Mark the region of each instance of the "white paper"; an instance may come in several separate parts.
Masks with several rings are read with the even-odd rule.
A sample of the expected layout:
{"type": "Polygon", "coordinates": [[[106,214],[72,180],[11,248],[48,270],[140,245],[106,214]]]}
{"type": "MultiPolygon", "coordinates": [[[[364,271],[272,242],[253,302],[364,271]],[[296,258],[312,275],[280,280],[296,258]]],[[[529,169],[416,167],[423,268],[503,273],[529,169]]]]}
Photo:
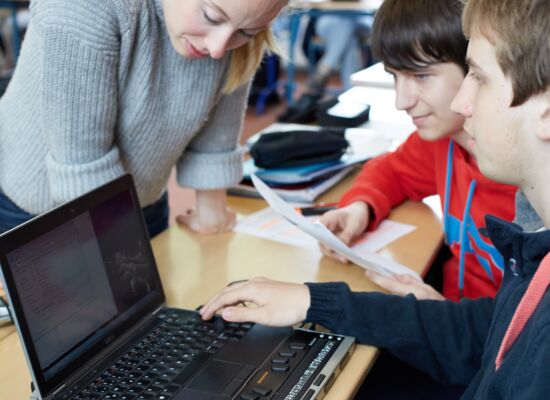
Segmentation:
{"type": "Polygon", "coordinates": [[[367,109],[367,105],[359,103],[342,103],[338,102],[338,103],[327,110],[327,114],[332,116],[344,118],[354,118],[365,111],[367,109]]]}
{"type": "MultiPolygon", "coordinates": [[[[320,251],[317,240],[294,225],[288,222],[281,216],[271,208],[266,208],[249,215],[239,220],[234,230],[237,232],[243,233],[291,245],[320,251]]],[[[378,251],[386,246],[390,243],[415,230],[417,228],[412,225],[389,220],[385,220],[380,223],[376,230],[367,232],[356,239],[350,248],[361,256],[365,252],[369,253],[378,251]]],[[[312,223],[319,219],[319,216],[309,216],[305,219],[312,223]]]]}
{"type": "Polygon", "coordinates": [[[385,247],[392,242],[415,230],[416,226],[395,221],[389,220],[383,220],[378,226],[376,230],[367,232],[355,240],[351,248],[353,250],[361,255],[364,251],[375,252],[385,247]]]}
{"type": "Polygon", "coordinates": [[[392,260],[387,259],[373,252],[360,255],[355,252],[346,245],[321,223],[312,223],[302,216],[294,212],[293,208],[278,196],[264,183],[260,179],[253,175],[252,181],[257,190],[272,208],[286,220],[338,253],[344,256],[351,261],[365,269],[369,269],[386,276],[390,276],[393,274],[405,274],[413,276],[418,279],[421,279],[418,274],[407,267],[392,260]]]}
{"type": "Polygon", "coordinates": [[[395,81],[393,75],[386,71],[383,63],[380,62],[362,70],[356,72],[351,75],[351,80],[353,84],[361,86],[374,87],[378,87],[390,89],[394,89],[395,85],[395,81]]]}
{"type": "MultiPolygon", "coordinates": [[[[271,208],[266,208],[245,217],[238,221],[234,229],[236,232],[243,233],[299,247],[314,249],[319,248],[318,242],[313,238],[292,224],[288,222],[271,208]]],[[[318,219],[314,217],[306,217],[309,219],[318,219]]]]}

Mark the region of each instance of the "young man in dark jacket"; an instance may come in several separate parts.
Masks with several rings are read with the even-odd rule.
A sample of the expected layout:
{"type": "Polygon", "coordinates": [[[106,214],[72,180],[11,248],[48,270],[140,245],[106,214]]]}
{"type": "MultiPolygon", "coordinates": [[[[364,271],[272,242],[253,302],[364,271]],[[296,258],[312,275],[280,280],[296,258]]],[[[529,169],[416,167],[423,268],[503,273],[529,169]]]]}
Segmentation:
{"type": "MultiPolygon", "coordinates": [[[[228,287],[202,309],[203,318],[210,318],[217,310],[228,321],[252,321],[272,325],[289,325],[305,320],[322,324],[336,332],[353,335],[361,342],[384,348],[402,360],[446,383],[468,385],[462,399],[544,399],[550,392],[550,310],[550,230],[543,228],[533,232],[524,231],[520,226],[488,216],[486,226],[488,234],[506,262],[502,285],[495,299],[462,300],[458,303],[446,301],[417,300],[412,296],[399,297],[377,293],[353,293],[345,284],[335,283],[299,285],[259,279],[228,287]],[[234,307],[243,300],[255,302],[258,308],[234,307]]],[[[465,130],[470,135],[469,144],[482,172],[491,179],[518,186],[546,228],[550,226],[550,93],[550,3],[546,0],[470,0],[465,8],[463,26],[470,39],[467,58],[470,70],[451,107],[465,117],[465,130]]],[[[533,220],[530,215],[521,215],[518,220],[533,220]]]]}

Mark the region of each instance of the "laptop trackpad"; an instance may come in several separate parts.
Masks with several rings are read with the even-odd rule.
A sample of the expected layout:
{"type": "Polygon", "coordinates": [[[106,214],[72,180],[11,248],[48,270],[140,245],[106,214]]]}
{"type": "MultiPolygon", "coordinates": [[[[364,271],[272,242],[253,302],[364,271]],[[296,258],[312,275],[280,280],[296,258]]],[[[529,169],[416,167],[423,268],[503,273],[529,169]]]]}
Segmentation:
{"type": "Polygon", "coordinates": [[[233,379],[239,373],[243,366],[242,364],[230,363],[218,360],[212,360],[202,370],[185,386],[190,389],[215,393],[220,393],[233,379]]]}

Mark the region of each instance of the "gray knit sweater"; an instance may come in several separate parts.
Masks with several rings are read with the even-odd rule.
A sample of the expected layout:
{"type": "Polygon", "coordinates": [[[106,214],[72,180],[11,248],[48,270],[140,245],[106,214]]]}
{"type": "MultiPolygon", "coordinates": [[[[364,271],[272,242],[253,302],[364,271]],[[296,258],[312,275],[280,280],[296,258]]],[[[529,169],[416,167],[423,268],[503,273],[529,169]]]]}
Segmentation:
{"type": "Polygon", "coordinates": [[[220,94],[228,64],[228,56],[221,60],[206,59],[188,60],[177,54],[171,45],[166,30],[160,0],[32,0],[31,5],[31,21],[14,76],[0,103],[0,189],[20,207],[29,213],[38,214],[75,197],[126,172],[133,174],[142,206],[149,205],[157,200],[164,190],[172,167],[176,165],[179,184],[199,189],[223,188],[237,183],[241,177],[241,150],[238,144],[247,94],[246,86],[227,96],[220,94]]]}

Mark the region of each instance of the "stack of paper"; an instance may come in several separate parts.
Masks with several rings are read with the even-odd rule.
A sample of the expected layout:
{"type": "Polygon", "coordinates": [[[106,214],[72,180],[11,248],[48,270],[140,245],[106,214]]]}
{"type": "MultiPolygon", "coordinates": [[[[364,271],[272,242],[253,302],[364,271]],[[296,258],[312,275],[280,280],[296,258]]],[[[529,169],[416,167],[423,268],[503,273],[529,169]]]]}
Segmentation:
{"type": "Polygon", "coordinates": [[[386,276],[390,276],[394,274],[403,274],[410,275],[421,280],[418,274],[407,267],[392,260],[383,257],[373,252],[366,252],[359,254],[351,249],[321,223],[312,223],[302,216],[294,212],[294,209],[274,193],[268,186],[255,176],[253,176],[252,180],[257,190],[273,209],[289,222],[308,234],[331,249],[344,256],[351,261],[364,268],[369,269],[386,276]]]}
{"type": "Polygon", "coordinates": [[[252,175],[256,175],[271,187],[306,184],[311,183],[323,178],[327,178],[339,171],[369,159],[368,155],[354,154],[344,154],[339,160],[312,164],[301,166],[281,168],[274,168],[264,169],[255,167],[254,160],[250,159],[244,162],[243,167],[244,179],[249,182],[252,175]]]}
{"type": "MultiPolygon", "coordinates": [[[[352,166],[342,169],[323,179],[319,179],[313,182],[303,183],[295,185],[286,185],[278,187],[273,187],[272,190],[287,201],[299,203],[313,203],[315,199],[338,183],[349,173],[353,170],[354,166],[352,166]]],[[[262,198],[250,180],[244,180],[238,185],[228,189],[228,194],[235,195],[262,198]]]]}
{"type": "MultiPolygon", "coordinates": [[[[392,147],[392,140],[377,134],[368,129],[360,128],[351,128],[346,130],[345,135],[350,145],[350,150],[337,161],[318,163],[305,166],[283,168],[265,169],[257,168],[252,159],[245,161],[243,165],[244,173],[243,181],[235,187],[229,189],[228,194],[260,197],[251,181],[251,176],[256,175],[269,185],[277,194],[287,201],[294,202],[309,203],[314,202],[316,198],[342,180],[357,165],[386,152],[392,147]]],[[[274,124],[246,141],[249,148],[261,135],[276,131],[317,130],[321,128],[306,125],[288,124],[274,124]]]]}
{"type": "MultiPolygon", "coordinates": [[[[320,251],[319,243],[316,239],[289,222],[272,209],[268,207],[239,219],[234,229],[237,232],[243,233],[294,246],[306,248],[320,251]]],[[[383,248],[392,242],[408,234],[417,228],[413,225],[407,224],[390,220],[385,220],[380,223],[376,230],[366,232],[355,239],[351,249],[361,255],[368,253],[375,252],[383,248]]],[[[311,224],[320,219],[320,215],[305,217],[311,224]]]]}

